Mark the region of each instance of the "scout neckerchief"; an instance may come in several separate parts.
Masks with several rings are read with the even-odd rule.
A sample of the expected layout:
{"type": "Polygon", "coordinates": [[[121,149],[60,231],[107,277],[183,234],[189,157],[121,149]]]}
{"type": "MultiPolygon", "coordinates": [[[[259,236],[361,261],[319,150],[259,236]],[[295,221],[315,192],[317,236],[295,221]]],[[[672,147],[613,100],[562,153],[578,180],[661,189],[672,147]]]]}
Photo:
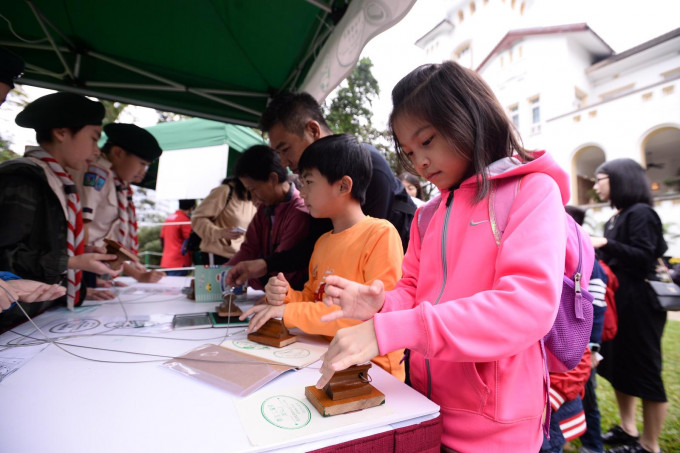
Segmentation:
{"type": "Polygon", "coordinates": [[[138,239],[137,235],[138,227],[136,217],[136,210],[132,199],[133,191],[131,187],[128,183],[124,183],[116,174],[114,178],[116,189],[118,205],[118,213],[120,225],[118,231],[118,240],[121,244],[137,254],[138,250],[138,239]]]}
{"type": "MultiPolygon", "coordinates": [[[[68,223],[67,234],[67,251],[69,257],[84,254],[84,238],[82,214],[80,200],[76,190],[76,187],[71,177],[68,173],[49,153],[37,147],[26,152],[25,156],[36,158],[46,163],[51,172],[58,177],[63,185],[67,198],[67,219],[68,223]]],[[[71,311],[75,305],[80,305],[80,291],[82,275],[82,271],[68,268],[67,271],[67,306],[71,311]]]]}

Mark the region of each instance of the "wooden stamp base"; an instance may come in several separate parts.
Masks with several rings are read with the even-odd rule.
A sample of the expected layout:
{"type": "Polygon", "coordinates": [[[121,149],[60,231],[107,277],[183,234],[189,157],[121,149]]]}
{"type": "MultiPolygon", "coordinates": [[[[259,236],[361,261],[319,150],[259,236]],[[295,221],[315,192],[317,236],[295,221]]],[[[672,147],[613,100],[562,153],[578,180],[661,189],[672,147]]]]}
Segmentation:
{"type": "Polygon", "coordinates": [[[247,339],[258,343],[279,348],[283,347],[296,342],[297,340],[297,336],[289,334],[281,337],[273,337],[261,334],[257,332],[252,333],[248,334],[247,339]]]}
{"type": "Polygon", "coordinates": [[[242,311],[232,300],[231,304],[226,300],[221,305],[216,306],[216,310],[219,316],[225,317],[240,316],[244,313],[242,311]]]}
{"type": "Polygon", "coordinates": [[[367,383],[371,390],[370,394],[341,399],[334,401],[328,397],[324,390],[318,389],[314,386],[309,386],[305,387],[305,396],[319,412],[323,417],[336,415],[377,406],[385,403],[385,395],[374,387],[367,383]]]}

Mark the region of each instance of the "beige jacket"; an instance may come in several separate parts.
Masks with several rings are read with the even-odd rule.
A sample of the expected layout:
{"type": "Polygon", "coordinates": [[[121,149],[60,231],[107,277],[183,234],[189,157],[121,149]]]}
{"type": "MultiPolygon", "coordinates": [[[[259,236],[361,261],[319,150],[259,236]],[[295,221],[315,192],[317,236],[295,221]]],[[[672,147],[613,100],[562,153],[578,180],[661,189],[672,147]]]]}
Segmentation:
{"type": "Polygon", "coordinates": [[[202,238],[200,249],[202,252],[211,253],[230,259],[240,248],[244,237],[234,240],[220,239],[222,230],[238,227],[247,228],[256,212],[256,206],[250,201],[239,200],[235,192],[230,198],[229,195],[234,189],[232,185],[223,184],[214,189],[210,193],[193,212],[191,221],[193,230],[202,238]]]}

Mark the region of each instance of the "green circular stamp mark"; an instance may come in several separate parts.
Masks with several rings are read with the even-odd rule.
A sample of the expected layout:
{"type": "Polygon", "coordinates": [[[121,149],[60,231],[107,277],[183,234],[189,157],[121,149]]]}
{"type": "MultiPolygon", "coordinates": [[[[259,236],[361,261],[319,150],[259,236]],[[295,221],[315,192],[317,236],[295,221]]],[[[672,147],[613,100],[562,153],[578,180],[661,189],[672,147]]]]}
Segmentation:
{"type": "Polygon", "coordinates": [[[233,345],[241,349],[250,350],[255,350],[270,349],[269,346],[258,343],[248,340],[234,340],[233,345]]]}
{"type": "Polygon", "coordinates": [[[274,355],[279,358],[303,358],[307,357],[311,354],[309,350],[301,348],[290,348],[292,349],[280,350],[274,351],[274,355]]]}
{"type": "Polygon", "coordinates": [[[295,398],[283,395],[271,396],[262,402],[261,409],[261,414],[269,423],[279,428],[290,430],[300,429],[308,425],[311,420],[311,412],[308,406],[303,402],[295,398]]]}

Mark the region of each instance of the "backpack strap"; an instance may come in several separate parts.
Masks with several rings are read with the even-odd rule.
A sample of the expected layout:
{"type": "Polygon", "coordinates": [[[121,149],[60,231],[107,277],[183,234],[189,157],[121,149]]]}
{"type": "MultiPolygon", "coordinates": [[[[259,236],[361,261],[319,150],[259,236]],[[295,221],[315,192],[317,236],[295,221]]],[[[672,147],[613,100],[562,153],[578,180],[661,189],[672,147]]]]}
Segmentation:
{"type": "Polygon", "coordinates": [[[418,228],[421,244],[423,240],[425,232],[429,224],[441,201],[441,195],[437,195],[437,196],[429,201],[419,209],[417,218],[418,228]]]}
{"type": "Polygon", "coordinates": [[[489,207],[489,217],[492,230],[496,244],[500,246],[501,239],[507,225],[510,210],[516,196],[519,191],[522,175],[520,175],[493,182],[490,192],[488,205],[489,207]]]}

